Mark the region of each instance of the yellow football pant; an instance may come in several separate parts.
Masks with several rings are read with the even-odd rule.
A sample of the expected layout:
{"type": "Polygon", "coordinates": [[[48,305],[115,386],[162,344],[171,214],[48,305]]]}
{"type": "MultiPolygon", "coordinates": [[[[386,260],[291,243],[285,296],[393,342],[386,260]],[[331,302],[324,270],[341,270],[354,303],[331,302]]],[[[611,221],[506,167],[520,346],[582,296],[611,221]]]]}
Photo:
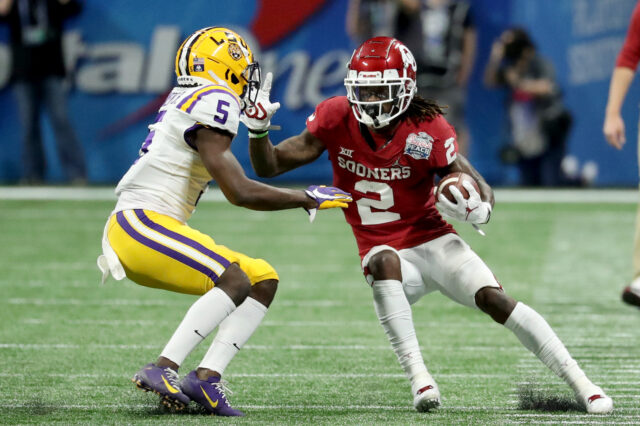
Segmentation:
{"type": "Polygon", "coordinates": [[[211,289],[230,264],[235,263],[248,275],[252,285],[267,279],[279,279],[276,272],[264,259],[254,259],[218,244],[210,237],[171,217],[147,210],[136,209],[118,212],[110,217],[107,234],[109,242],[123,266],[128,278],[140,285],[188,294],[202,295],[211,289]]]}

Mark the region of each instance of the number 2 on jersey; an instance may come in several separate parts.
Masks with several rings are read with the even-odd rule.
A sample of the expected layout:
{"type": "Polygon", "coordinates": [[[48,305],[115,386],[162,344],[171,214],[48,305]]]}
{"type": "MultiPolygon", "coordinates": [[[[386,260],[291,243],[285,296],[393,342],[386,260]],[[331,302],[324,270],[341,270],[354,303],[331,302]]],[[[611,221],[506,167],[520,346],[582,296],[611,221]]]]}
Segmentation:
{"type": "Polygon", "coordinates": [[[374,193],[378,195],[380,199],[368,198],[361,198],[356,201],[357,208],[363,225],[373,225],[386,223],[395,221],[401,218],[400,214],[393,212],[385,211],[394,206],[394,201],[393,190],[388,184],[380,182],[364,181],[365,180],[356,182],[354,189],[363,193],[374,193]],[[371,211],[374,208],[381,211],[371,211]]]}
{"type": "Polygon", "coordinates": [[[457,155],[456,151],[455,150],[455,139],[452,137],[445,141],[444,146],[446,149],[446,156],[448,163],[449,164],[450,164],[456,159],[457,155]]]}

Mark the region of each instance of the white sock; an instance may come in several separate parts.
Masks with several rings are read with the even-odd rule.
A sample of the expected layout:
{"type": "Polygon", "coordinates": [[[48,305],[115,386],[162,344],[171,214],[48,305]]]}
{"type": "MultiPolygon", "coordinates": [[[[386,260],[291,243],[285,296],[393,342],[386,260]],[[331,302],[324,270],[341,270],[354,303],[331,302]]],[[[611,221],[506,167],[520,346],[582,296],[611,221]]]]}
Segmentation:
{"type": "Polygon", "coordinates": [[[504,325],[516,335],[523,345],[533,353],[549,368],[573,388],[574,392],[583,392],[583,390],[594,386],[582,370],[544,318],[533,309],[522,303],[518,302],[516,306],[504,325]]]}
{"type": "Polygon", "coordinates": [[[421,354],[413,323],[411,309],[403,290],[401,282],[397,280],[379,280],[373,282],[372,286],[375,311],[382,326],[401,365],[412,384],[425,377],[428,373],[421,354]]]}
{"type": "Polygon", "coordinates": [[[184,360],[195,347],[200,343],[226,318],[237,308],[231,298],[221,289],[214,287],[198,299],[189,309],[184,318],[163,350],[161,356],[169,359],[180,366],[184,360]]]}
{"type": "Polygon", "coordinates": [[[267,312],[267,307],[262,304],[253,298],[247,297],[243,303],[230,315],[220,324],[218,332],[211,346],[199,366],[205,368],[215,371],[222,375],[226,367],[237,353],[244,345],[259,325],[267,312]]]}

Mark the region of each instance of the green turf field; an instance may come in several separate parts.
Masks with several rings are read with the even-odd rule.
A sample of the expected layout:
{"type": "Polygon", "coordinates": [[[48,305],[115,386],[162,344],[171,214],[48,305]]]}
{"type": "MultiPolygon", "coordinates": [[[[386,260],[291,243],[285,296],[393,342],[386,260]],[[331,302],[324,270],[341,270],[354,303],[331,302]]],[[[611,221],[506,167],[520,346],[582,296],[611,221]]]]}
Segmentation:
{"type": "MultiPolygon", "coordinates": [[[[479,424],[640,423],[640,311],[620,303],[619,292],[629,279],[635,204],[560,203],[548,204],[499,203],[484,238],[467,225],[457,225],[459,232],[486,261],[507,291],[543,314],[590,377],[614,398],[615,410],[613,416],[587,416],[574,407],[569,389],[520,345],[514,335],[479,312],[462,307],[439,294],[430,294],[414,305],[414,319],[426,362],[440,387],[444,406],[435,413],[415,413],[408,385],[374,313],[369,289],[360,272],[355,242],[340,212],[321,212],[314,224],[309,224],[303,211],[253,212],[218,202],[202,202],[190,223],[224,244],[253,256],[266,258],[280,272],[280,290],[264,322],[225,373],[233,392],[231,403],[248,414],[244,419],[212,419],[193,408],[176,415],[163,410],[153,395],[139,392],[129,379],[142,365],[155,359],[194,298],[113,281],[101,287],[96,263],[104,221],[113,206],[113,201],[25,201],[0,199],[0,320],[0,423],[117,424],[201,424],[213,422],[279,424],[479,424]]],[[[207,349],[203,344],[184,362],[182,374],[195,367],[207,349]]]]}

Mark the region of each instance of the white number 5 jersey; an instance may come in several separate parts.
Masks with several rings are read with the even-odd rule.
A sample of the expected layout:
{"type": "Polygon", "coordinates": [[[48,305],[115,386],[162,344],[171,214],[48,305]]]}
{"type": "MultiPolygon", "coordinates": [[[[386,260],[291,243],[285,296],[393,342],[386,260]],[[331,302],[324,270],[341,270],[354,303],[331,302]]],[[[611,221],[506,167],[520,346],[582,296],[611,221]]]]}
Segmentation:
{"type": "Polygon", "coordinates": [[[149,126],[150,131],[140,150],[140,156],[123,177],[116,188],[116,193],[119,198],[114,212],[130,209],[148,209],[186,222],[193,212],[198,199],[208,187],[208,183],[212,178],[206,169],[197,151],[193,138],[197,129],[201,127],[209,127],[224,130],[236,136],[241,112],[239,97],[233,91],[225,87],[216,85],[193,87],[175,87],[169,95],[160,109],[155,122],[149,126]]]}

